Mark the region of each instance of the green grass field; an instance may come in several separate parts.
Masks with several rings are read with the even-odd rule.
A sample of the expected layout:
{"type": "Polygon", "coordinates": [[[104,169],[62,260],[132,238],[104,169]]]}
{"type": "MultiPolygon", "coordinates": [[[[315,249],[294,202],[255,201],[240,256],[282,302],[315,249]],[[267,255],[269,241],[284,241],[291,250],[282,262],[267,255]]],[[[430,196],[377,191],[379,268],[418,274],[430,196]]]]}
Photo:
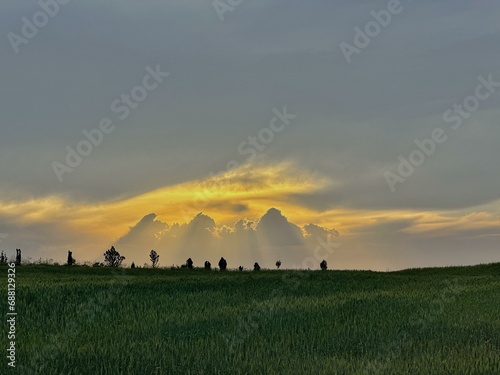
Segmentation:
{"type": "MultiPolygon", "coordinates": [[[[473,267],[412,270],[389,273],[353,271],[265,271],[255,272],[152,269],[119,269],[38,265],[19,266],[16,270],[16,308],[18,313],[16,338],[17,360],[15,369],[9,368],[4,355],[1,374],[41,374],[45,375],[98,374],[288,374],[500,374],[500,263],[473,267]]],[[[7,270],[2,266],[2,309],[7,312],[7,270]]],[[[4,353],[7,348],[7,324],[1,335],[4,353]]]]}

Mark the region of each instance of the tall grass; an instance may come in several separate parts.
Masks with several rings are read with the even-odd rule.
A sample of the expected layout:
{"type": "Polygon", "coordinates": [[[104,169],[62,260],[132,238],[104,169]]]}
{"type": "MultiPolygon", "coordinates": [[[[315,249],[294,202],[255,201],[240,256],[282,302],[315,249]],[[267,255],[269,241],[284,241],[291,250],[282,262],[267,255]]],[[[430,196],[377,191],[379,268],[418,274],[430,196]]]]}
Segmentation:
{"type": "MultiPolygon", "coordinates": [[[[1,373],[28,373],[48,375],[98,374],[183,374],[471,374],[500,375],[500,264],[473,267],[415,270],[389,273],[350,271],[294,271],[222,272],[195,270],[138,269],[114,270],[103,268],[32,265],[17,267],[17,369],[8,369],[4,358],[1,373]]],[[[3,311],[7,311],[6,298],[1,298],[3,311]]],[[[2,330],[2,343],[7,343],[6,330],[2,330]]],[[[2,295],[6,295],[6,283],[1,284],[2,295]]]]}

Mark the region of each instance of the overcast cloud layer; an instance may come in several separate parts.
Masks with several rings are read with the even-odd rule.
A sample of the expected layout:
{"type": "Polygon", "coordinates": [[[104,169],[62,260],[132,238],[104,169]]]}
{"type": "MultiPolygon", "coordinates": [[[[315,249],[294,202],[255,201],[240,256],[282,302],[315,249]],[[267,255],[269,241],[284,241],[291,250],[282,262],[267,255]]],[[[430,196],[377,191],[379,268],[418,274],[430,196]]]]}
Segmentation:
{"type": "MultiPolygon", "coordinates": [[[[252,251],[264,252],[267,263],[287,254],[252,239],[264,214],[274,206],[307,237],[306,225],[311,223],[340,233],[336,267],[382,269],[429,265],[467,264],[499,261],[500,187],[500,88],[496,88],[455,131],[442,114],[475,93],[482,77],[500,83],[500,7],[491,1],[400,1],[401,12],[348,63],[339,45],[343,42],[354,45],[355,27],[363,28],[374,18],[369,12],[387,9],[389,1],[244,1],[220,19],[211,1],[73,1],[61,6],[57,14],[15,53],[8,33],[22,34],[23,16],[30,20],[41,8],[35,0],[0,4],[0,122],[0,248],[10,253],[20,246],[31,257],[62,259],[70,247],[79,259],[96,260],[108,246],[121,244],[130,257],[141,242],[139,263],[146,262],[149,249],[158,246],[166,265],[185,261],[178,243],[167,242],[176,225],[200,233],[209,228],[213,256],[232,247],[242,262],[252,262],[252,251]],[[73,148],[84,138],[82,131],[98,128],[102,118],[112,118],[115,128],[61,183],[53,169],[53,162],[65,163],[67,145],[73,148]],[[428,139],[436,128],[443,128],[448,138],[410,175],[390,189],[384,173],[398,173],[401,155],[406,160],[417,147],[414,141],[428,139]],[[110,109],[112,102],[142,83],[148,69],[158,66],[169,74],[123,121],[110,109]],[[237,150],[241,143],[258,134],[284,107],[293,117],[253,159],[237,150]],[[202,205],[191,200],[215,174],[222,175],[233,184],[222,196],[206,195],[202,205]],[[136,233],[145,225],[152,234],[163,234],[151,242],[136,233]],[[148,200],[141,209],[141,198],[160,190],[165,192],[161,200],[148,200]],[[247,222],[252,222],[250,237],[237,236],[247,222]],[[239,164],[228,177],[228,163],[232,160],[239,164]],[[99,227],[90,225],[92,214],[98,217],[99,227]],[[286,180],[288,185],[275,189],[277,182],[286,180]]],[[[313,250],[307,247],[289,263],[296,265],[313,250]]],[[[196,234],[192,247],[199,246],[196,234]]]]}

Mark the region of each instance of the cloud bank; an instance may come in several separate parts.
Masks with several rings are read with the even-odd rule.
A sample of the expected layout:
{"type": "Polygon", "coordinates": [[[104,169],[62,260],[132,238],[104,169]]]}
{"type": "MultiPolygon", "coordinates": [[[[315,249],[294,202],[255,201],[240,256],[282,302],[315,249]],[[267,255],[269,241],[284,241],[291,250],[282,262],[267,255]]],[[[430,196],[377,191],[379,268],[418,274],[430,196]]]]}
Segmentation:
{"type": "Polygon", "coordinates": [[[328,258],[331,254],[326,251],[318,252],[318,248],[339,235],[337,231],[312,224],[301,227],[291,222],[277,208],[270,208],[263,216],[256,220],[240,219],[232,225],[219,225],[209,216],[200,212],[190,222],[183,224],[168,224],[159,220],[154,213],[146,215],[123,236],[117,242],[117,247],[132,261],[136,258],[143,259],[152,248],[159,252],[162,265],[181,264],[190,256],[198,267],[208,259],[214,266],[218,260],[222,256],[228,260],[229,268],[237,268],[240,264],[249,269],[254,262],[258,262],[264,267],[274,267],[275,260],[281,260],[284,268],[301,268],[307,265],[313,266],[314,262],[311,258],[321,261],[320,256],[328,258]]]}

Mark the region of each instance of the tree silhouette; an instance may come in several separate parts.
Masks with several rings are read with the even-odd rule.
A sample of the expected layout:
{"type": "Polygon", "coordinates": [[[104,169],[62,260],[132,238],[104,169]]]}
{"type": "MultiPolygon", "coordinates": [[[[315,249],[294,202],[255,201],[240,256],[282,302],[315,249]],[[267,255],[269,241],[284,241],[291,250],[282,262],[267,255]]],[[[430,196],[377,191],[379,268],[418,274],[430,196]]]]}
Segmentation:
{"type": "Polygon", "coordinates": [[[113,245],[111,248],[104,253],[104,261],[107,266],[112,267],[119,267],[125,258],[124,256],[121,256],[119,252],[117,252],[113,245]]]}
{"type": "Polygon", "coordinates": [[[135,269],[136,268],[135,263],[136,262],[132,262],[131,267],[133,269],[135,269]]]}
{"type": "Polygon", "coordinates": [[[244,267],[243,269],[243,266],[240,265],[238,269],[240,270],[238,271],[243,271],[244,267]]]}
{"type": "Polygon", "coordinates": [[[16,249],[16,265],[21,265],[21,249],[16,249]]]}
{"type": "Polygon", "coordinates": [[[222,256],[218,264],[221,271],[225,271],[227,267],[227,262],[222,256]]]}
{"type": "Polygon", "coordinates": [[[277,270],[278,269],[279,269],[281,265],[281,261],[279,259],[276,263],[277,270]]]}
{"type": "Polygon", "coordinates": [[[256,261],[254,265],[254,270],[257,271],[258,271],[262,268],[260,266],[256,261]]]}
{"type": "Polygon", "coordinates": [[[323,260],[320,264],[321,269],[323,270],[327,270],[327,264],[326,260],[323,260]]]}
{"type": "Polygon", "coordinates": [[[75,260],[72,256],[72,252],[69,250],[68,249],[68,253],[67,264],[68,266],[72,266],[75,262],[75,260]]]}
{"type": "Polygon", "coordinates": [[[186,267],[190,269],[193,269],[193,262],[191,258],[188,258],[186,262],[186,267]]]}
{"type": "Polygon", "coordinates": [[[205,269],[207,270],[211,270],[211,263],[209,261],[205,261],[204,266],[205,269]]]}
{"type": "Polygon", "coordinates": [[[2,251],[0,255],[0,264],[4,264],[7,263],[7,258],[6,254],[2,251]]]}
{"type": "Polygon", "coordinates": [[[150,255],[150,260],[152,263],[152,267],[155,269],[159,261],[159,257],[160,257],[155,250],[151,250],[150,255]]]}

